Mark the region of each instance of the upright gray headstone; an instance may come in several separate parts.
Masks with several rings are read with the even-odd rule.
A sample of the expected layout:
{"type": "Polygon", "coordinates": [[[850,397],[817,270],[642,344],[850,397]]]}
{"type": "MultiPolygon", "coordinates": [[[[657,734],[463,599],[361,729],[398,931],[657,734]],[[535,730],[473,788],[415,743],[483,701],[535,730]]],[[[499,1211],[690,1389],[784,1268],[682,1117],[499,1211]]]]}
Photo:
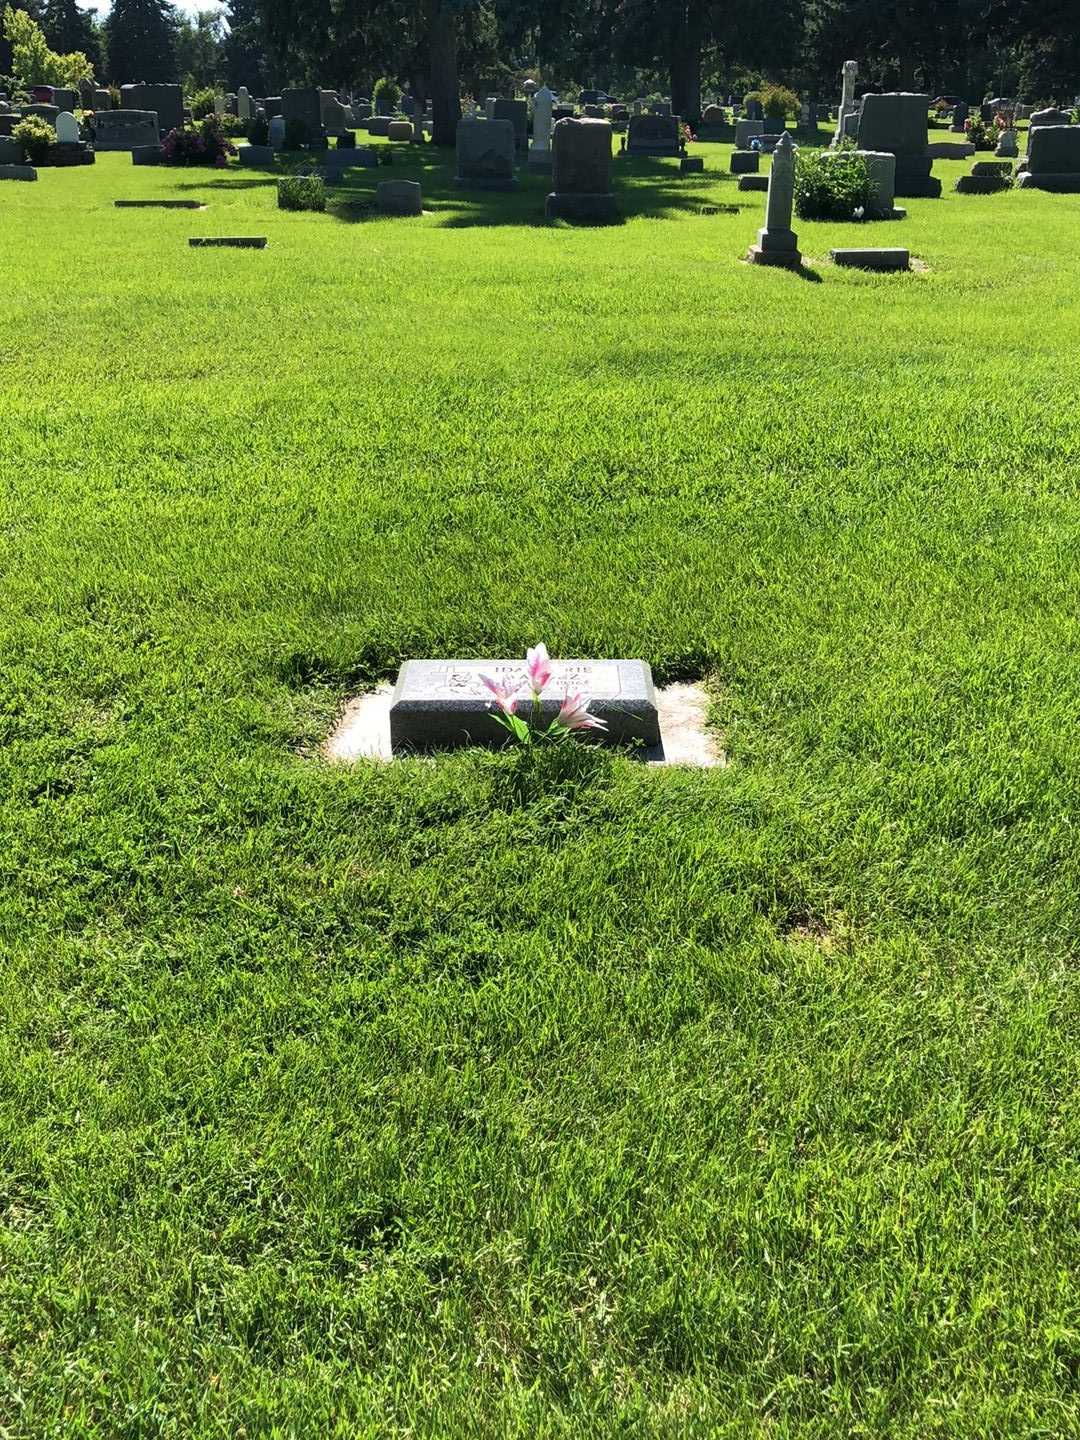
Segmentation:
{"type": "Polygon", "coordinates": [[[929,155],[927,135],[929,99],[928,95],[903,92],[864,95],[858,125],[858,149],[870,151],[888,151],[896,156],[896,195],[935,198],[941,194],[941,182],[931,175],[932,161],[929,155]]]}
{"type": "Polygon", "coordinates": [[[529,156],[529,164],[545,169],[551,165],[551,142],[552,136],[554,95],[546,85],[535,91],[532,101],[533,113],[533,133],[529,156]]]}
{"type": "Polygon", "coordinates": [[[495,103],[493,119],[509,121],[513,125],[516,149],[520,152],[526,151],[528,145],[527,122],[527,103],[523,100],[499,98],[495,103]]]}
{"type": "Polygon", "coordinates": [[[842,89],[837,128],[832,141],[833,147],[848,133],[845,127],[849,115],[853,112],[855,103],[854,89],[858,73],[857,60],[845,60],[842,67],[842,89]]]}
{"type": "Polygon", "coordinates": [[[1039,126],[1031,133],[1028,156],[1017,182],[1020,188],[1035,188],[1061,193],[1080,193],[1080,125],[1039,126]]]}
{"type": "Polygon", "coordinates": [[[626,151],[627,155],[679,156],[680,151],[679,118],[674,116],[654,115],[632,116],[629,123],[626,151]]]}
{"type": "Polygon", "coordinates": [[[454,183],[463,188],[507,190],[516,188],[517,183],[513,172],[515,148],[514,128],[510,120],[465,120],[458,123],[456,141],[457,170],[454,183]]]}
{"type": "Polygon", "coordinates": [[[131,151],[157,146],[159,142],[159,126],[157,112],[147,112],[130,109],[121,109],[95,114],[94,139],[95,150],[103,152],[116,151],[131,151]]]}
{"type": "Polygon", "coordinates": [[[765,226],[759,231],[757,244],[751,247],[747,257],[751,262],[797,268],[801,265],[801,255],[797,247],[797,236],[791,227],[794,198],[794,167],[797,150],[789,134],[785,132],[774,149],[766,202],[765,226]]]}
{"type": "Polygon", "coordinates": [[[547,196],[545,212],[548,219],[558,218],[589,223],[611,223],[619,218],[610,182],[612,150],[612,128],[605,119],[561,119],[553,131],[553,191],[547,196]]]}

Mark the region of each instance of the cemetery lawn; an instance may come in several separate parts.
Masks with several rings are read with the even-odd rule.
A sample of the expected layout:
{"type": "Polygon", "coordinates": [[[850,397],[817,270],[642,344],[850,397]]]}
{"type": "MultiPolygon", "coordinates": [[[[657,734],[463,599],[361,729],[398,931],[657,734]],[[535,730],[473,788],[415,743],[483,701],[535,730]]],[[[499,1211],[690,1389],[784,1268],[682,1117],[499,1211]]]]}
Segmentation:
{"type": "Polygon", "coordinates": [[[454,195],[446,166],[423,162],[427,217],[399,223],[361,219],[375,178],[422,173],[419,161],[356,175],[349,207],[327,216],[279,214],[267,176],[135,169],[123,155],[0,192],[0,865],[0,1433],[5,1437],[461,1436],[1020,1437],[1076,1435],[1080,1426],[1080,911],[1080,410],[1080,196],[951,194],[963,164],[936,164],[947,194],[882,227],[798,225],[813,279],[741,265],[763,207],[725,175],[727,148],[706,145],[703,178],[640,161],[619,182],[628,224],[602,232],[539,226],[544,178],[507,197],[454,195]],[[334,767],[319,750],[344,702],[413,656],[514,656],[539,639],[561,656],[643,656],[661,680],[704,679],[730,764],[709,772],[662,770],[573,748],[530,768],[507,754],[334,767]],[[820,261],[842,244],[907,244],[927,269],[899,277],[840,272],[820,261]],[[116,197],[205,197],[206,212],[116,211],[116,197]],[[189,250],[189,234],[267,234],[266,251],[189,250]]]}

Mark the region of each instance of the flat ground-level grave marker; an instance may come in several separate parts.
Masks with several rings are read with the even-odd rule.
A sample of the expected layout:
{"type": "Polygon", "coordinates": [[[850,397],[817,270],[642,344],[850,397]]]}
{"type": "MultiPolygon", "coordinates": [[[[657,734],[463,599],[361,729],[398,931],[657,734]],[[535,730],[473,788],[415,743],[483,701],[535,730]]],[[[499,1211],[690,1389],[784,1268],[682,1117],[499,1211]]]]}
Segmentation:
{"type": "Polygon", "coordinates": [[[123,199],[114,201],[114,206],[118,208],[161,208],[168,209],[201,210],[207,208],[205,202],[187,199],[155,199],[145,200],[123,199]]]}
{"type": "MultiPolygon", "coordinates": [[[[655,766],[686,766],[703,769],[727,764],[718,734],[708,723],[710,698],[701,684],[675,683],[655,690],[656,716],[660,739],[658,744],[642,744],[632,753],[655,766]]],[[[398,689],[386,681],[348,702],[338,724],[327,739],[323,753],[331,762],[389,761],[418,752],[413,745],[397,750],[391,741],[391,711],[398,689]]],[[[479,720],[478,732],[472,743],[497,746],[506,736],[489,715],[485,717],[477,710],[474,717],[479,720]]],[[[590,705],[590,711],[606,717],[598,696],[590,705]]],[[[521,662],[504,662],[511,674],[523,670],[521,662]]],[[[492,662],[472,662],[490,674],[493,668],[492,662]]],[[[562,695],[557,683],[551,687],[556,704],[562,695]]],[[[426,753],[430,756],[441,746],[429,746],[426,753]]],[[[619,697],[608,696],[607,703],[613,706],[619,697]]],[[[432,662],[444,668],[449,662],[432,662]]],[[[466,742],[457,738],[452,745],[466,742]]]]}
{"type": "Polygon", "coordinates": [[[910,267],[910,257],[908,249],[898,248],[862,248],[860,249],[832,249],[830,253],[833,261],[837,266],[882,271],[907,271],[910,267]]]}
{"type": "Polygon", "coordinates": [[[250,237],[189,237],[189,245],[196,248],[215,247],[248,248],[261,249],[267,246],[267,237],[248,236],[250,237]]]}
{"type": "MultiPolygon", "coordinates": [[[[514,685],[523,697],[523,714],[531,707],[526,670],[522,660],[413,660],[401,666],[390,710],[390,730],[393,753],[439,749],[465,744],[503,746],[506,734],[492,719],[492,696],[481,678],[485,674],[500,683],[514,685]]],[[[655,746],[660,743],[658,714],[650,667],[641,660],[553,660],[552,677],[542,700],[542,722],[554,720],[564,694],[588,697],[590,712],[606,723],[607,731],[595,732],[610,743],[655,746]]]]}

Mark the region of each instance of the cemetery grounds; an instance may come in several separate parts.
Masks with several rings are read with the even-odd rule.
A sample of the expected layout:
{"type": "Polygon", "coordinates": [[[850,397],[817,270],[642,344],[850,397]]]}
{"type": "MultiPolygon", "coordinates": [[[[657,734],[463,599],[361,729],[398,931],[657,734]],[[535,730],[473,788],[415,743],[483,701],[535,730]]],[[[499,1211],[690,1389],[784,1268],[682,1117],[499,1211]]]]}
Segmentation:
{"type": "Polygon", "coordinates": [[[763,196],[738,194],[722,146],[700,145],[707,173],[680,178],[674,161],[616,164],[624,225],[603,231],[540,226],[546,177],[526,176],[517,195],[458,195],[442,160],[358,173],[336,214],[280,214],[268,176],[140,169],[116,154],[0,194],[0,627],[0,1012],[0,1433],[4,1436],[1064,1436],[1080,1432],[1078,1009],[1080,196],[951,194],[967,164],[936,162],[947,192],[893,225],[797,224],[812,279],[739,263],[761,222],[763,196]],[[320,750],[345,701],[416,656],[514,656],[541,639],[559,656],[642,656],[660,681],[703,680],[728,764],[710,771],[658,769],[577,746],[538,762],[471,750],[431,761],[329,765],[320,750]],[[833,244],[908,244],[921,268],[901,276],[839,271],[822,262],[833,244]],[[423,178],[426,217],[375,223],[363,207],[385,174],[423,178]],[[117,197],[205,198],[204,212],[116,211],[117,197]],[[266,251],[188,249],[190,234],[266,234],[266,251]]]}

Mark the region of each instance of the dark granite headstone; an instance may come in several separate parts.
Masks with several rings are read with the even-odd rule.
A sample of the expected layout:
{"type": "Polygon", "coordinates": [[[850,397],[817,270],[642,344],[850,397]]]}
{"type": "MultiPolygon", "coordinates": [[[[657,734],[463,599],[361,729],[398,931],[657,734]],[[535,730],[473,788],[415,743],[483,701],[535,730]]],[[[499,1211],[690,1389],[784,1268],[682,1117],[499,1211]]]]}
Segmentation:
{"type": "Polygon", "coordinates": [[[641,115],[630,118],[626,152],[629,155],[678,156],[680,152],[679,119],[674,116],[641,115]]]}
{"type": "MultiPolygon", "coordinates": [[[[395,752],[438,749],[469,743],[497,748],[506,742],[506,732],[491,719],[492,697],[479,677],[486,674],[503,683],[519,682],[523,696],[529,694],[523,661],[417,660],[407,662],[400,670],[390,709],[391,745],[395,752]]],[[[553,662],[553,678],[546,691],[542,709],[543,724],[555,717],[564,694],[583,694],[590,702],[590,711],[607,724],[607,730],[592,732],[596,737],[617,744],[640,743],[650,748],[661,744],[658,715],[650,668],[641,660],[570,660],[553,662]]],[[[531,704],[522,709],[525,715],[531,711],[531,704]]]]}

